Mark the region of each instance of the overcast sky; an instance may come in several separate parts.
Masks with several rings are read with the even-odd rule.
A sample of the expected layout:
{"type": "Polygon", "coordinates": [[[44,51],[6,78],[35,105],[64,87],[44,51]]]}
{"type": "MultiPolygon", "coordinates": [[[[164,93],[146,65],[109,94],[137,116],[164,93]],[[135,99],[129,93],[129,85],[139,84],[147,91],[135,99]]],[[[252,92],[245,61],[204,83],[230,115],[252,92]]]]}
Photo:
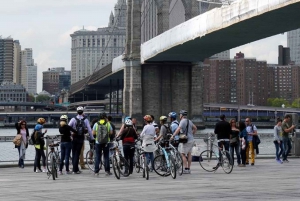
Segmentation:
{"type": "MultiPolygon", "coordinates": [[[[14,40],[19,40],[23,50],[24,48],[33,48],[33,58],[38,66],[38,92],[42,91],[42,72],[53,67],[64,67],[69,71],[71,68],[71,41],[70,34],[84,27],[90,30],[95,30],[99,27],[103,27],[107,26],[110,13],[112,11],[117,0],[0,0],[0,34],[3,37],[11,36],[14,40]]],[[[282,45],[286,46],[286,34],[282,34],[235,48],[231,50],[231,58],[239,51],[244,52],[246,57],[255,57],[259,60],[265,60],[269,63],[277,63],[278,51],[278,45],[282,45]]]]}

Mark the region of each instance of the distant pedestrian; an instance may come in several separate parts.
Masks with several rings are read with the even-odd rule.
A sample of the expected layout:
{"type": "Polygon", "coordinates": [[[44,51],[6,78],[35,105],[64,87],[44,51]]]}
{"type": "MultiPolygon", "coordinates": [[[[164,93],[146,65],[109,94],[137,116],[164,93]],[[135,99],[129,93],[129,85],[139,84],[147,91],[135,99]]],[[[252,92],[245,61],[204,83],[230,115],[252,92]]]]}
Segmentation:
{"type": "Polygon", "coordinates": [[[255,151],[254,153],[255,148],[255,144],[253,140],[254,136],[257,136],[257,127],[251,123],[251,122],[250,118],[246,118],[245,123],[247,127],[246,128],[248,135],[248,142],[246,152],[246,164],[249,165],[249,158],[250,160],[249,153],[251,156],[251,165],[253,166],[255,163],[255,151]]]}
{"type": "Polygon", "coordinates": [[[230,142],[230,152],[233,164],[231,165],[234,165],[234,151],[235,151],[237,158],[237,162],[239,166],[241,164],[240,155],[240,143],[239,136],[240,130],[236,127],[236,123],[235,119],[231,119],[230,122],[231,127],[230,142]]]}
{"type": "Polygon", "coordinates": [[[241,121],[239,122],[239,126],[240,134],[239,132],[240,142],[241,157],[242,163],[238,166],[241,167],[245,167],[246,165],[246,151],[247,147],[248,137],[246,126],[247,125],[243,122],[241,121]]]}
{"type": "Polygon", "coordinates": [[[284,163],[280,160],[280,156],[282,155],[284,148],[283,150],[282,135],[282,119],[278,118],[277,121],[277,123],[274,127],[274,142],[276,151],[275,155],[276,153],[276,161],[280,164],[284,163]]]}
{"type": "Polygon", "coordinates": [[[22,138],[20,146],[14,146],[18,149],[19,155],[19,160],[18,165],[20,168],[24,168],[24,165],[25,153],[28,146],[28,143],[29,133],[26,121],[22,120],[16,123],[15,122],[16,131],[17,129],[17,134],[21,134],[22,136],[22,138]]]}
{"type": "Polygon", "coordinates": [[[47,129],[46,128],[44,132],[42,131],[44,123],[46,122],[44,118],[39,118],[37,121],[37,123],[34,129],[35,147],[36,153],[34,165],[34,172],[38,173],[41,172],[46,172],[46,157],[44,151],[45,142],[43,138],[46,133],[47,133],[47,129]],[[41,170],[41,166],[40,161],[42,157],[42,160],[43,170],[41,170]]]}
{"type": "Polygon", "coordinates": [[[282,135],[283,149],[284,147],[283,156],[283,161],[284,163],[288,163],[289,162],[287,158],[288,158],[288,154],[290,153],[291,147],[291,141],[289,137],[289,134],[292,133],[295,128],[295,125],[291,125],[291,115],[287,114],[287,116],[286,114],[282,123],[282,129],[283,133],[282,135]]]}

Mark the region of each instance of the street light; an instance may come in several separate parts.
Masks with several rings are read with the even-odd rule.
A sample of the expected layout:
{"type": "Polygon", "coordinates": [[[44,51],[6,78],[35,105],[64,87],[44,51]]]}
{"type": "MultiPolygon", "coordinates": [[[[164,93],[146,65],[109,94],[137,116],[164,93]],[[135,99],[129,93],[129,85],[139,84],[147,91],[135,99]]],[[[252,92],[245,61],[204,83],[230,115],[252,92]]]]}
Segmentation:
{"type": "Polygon", "coordinates": [[[35,102],[36,104],[36,99],[38,95],[37,93],[34,94],[35,102]]]}

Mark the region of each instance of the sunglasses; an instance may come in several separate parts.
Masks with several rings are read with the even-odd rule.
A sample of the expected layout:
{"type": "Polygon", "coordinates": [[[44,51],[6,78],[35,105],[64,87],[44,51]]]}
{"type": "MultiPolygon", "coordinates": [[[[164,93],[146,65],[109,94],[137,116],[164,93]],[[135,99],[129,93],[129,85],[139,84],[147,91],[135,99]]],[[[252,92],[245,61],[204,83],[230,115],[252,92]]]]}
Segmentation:
{"type": "Polygon", "coordinates": [[[25,124],[20,124],[23,125],[27,125],[25,124]]]}
{"type": "Polygon", "coordinates": [[[250,121],[246,121],[244,122],[248,122],[250,121]]]}

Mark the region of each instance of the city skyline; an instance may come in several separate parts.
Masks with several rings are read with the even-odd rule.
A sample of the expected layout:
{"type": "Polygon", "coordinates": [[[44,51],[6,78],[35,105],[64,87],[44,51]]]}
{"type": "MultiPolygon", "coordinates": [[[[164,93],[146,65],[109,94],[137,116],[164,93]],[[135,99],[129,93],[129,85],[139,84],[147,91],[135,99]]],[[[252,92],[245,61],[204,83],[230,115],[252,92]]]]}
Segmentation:
{"type": "MultiPolygon", "coordinates": [[[[71,70],[71,39],[70,34],[83,28],[90,30],[96,30],[101,27],[106,27],[108,23],[108,18],[118,0],[75,0],[71,1],[63,0],[54,0],[50,2],[43,2],[35,0],[28,1],[24,0],[3,0],[0,10],[0,18],[1,16],[0,27],[8,27],[0,30],[0,34],[4,38],[10,36],[15,40],[19,40],[22,47],[22,49],[31,48],[34,50],[33,57],[38,65],[38,71],[37,92],[42,91],[42,72],[50,68],[57,66],[63,66],[67,70],[71,70]],[[65,12],[67,7],[69,12],[65,12]]],[[[265,60],[269,63],[277,63],[278,57],[278,45],[287,46],[287,34],[281,34],[235,48],[230,51],[231,58],[238,52],[244,52],[249,57],[254,57],[258,60],[265,60]]]]}

